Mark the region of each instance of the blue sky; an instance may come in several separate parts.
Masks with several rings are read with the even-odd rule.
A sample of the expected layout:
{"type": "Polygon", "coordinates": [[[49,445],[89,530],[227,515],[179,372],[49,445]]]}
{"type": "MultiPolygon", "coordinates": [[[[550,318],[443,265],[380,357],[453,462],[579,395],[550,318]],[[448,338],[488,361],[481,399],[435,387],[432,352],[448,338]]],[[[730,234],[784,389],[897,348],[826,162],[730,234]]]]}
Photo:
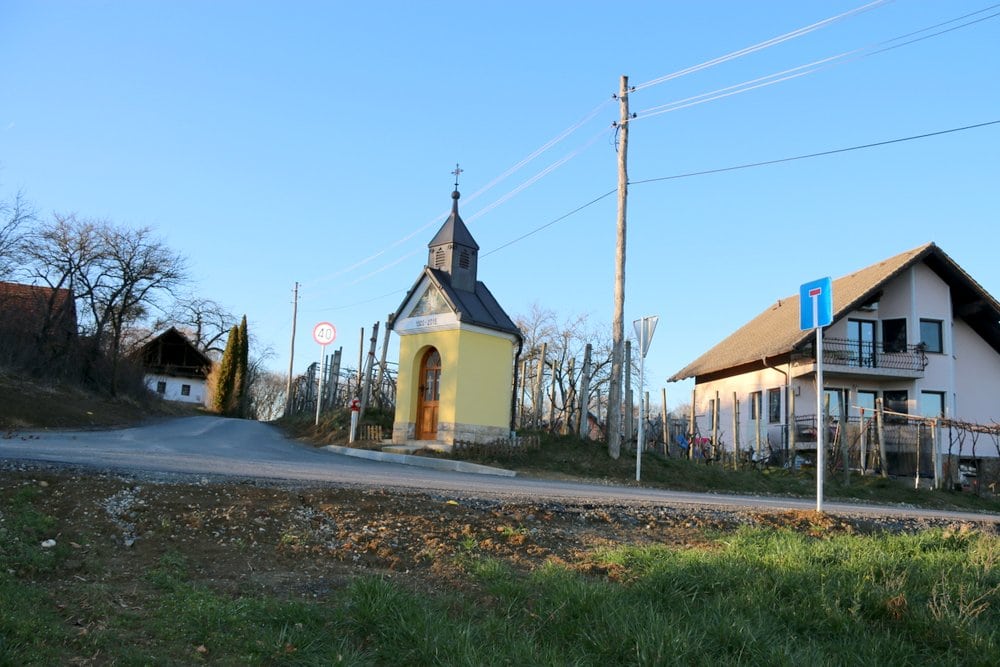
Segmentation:
{"type": "MultiPolygon", "coordinates": [[[[427,244],[449,211],[454,165],[461,162],[461,213],[481,248],[480,277],[513,317],[536,305],[611,326],[616,208],[612,195],[554,224],[548,224],[617,186],[613,129],[620,75],[634,85],[628,171],[633,182],[825,151],[1000,120],[1000,6],[966,1],[901,0],[879,3],[782,43],[653,85],[644,84],[864,6],[864,1],[547,2],[60,2],[0,1],[0,197],[21,189],[45,216],[58,212],[153,228],[190,262],[193,290],[247,316],[259,343],[273,348],[270,368],[287,371],[293,284],[301,283],[295,366],[299,372],[319,356],[309,332],[322,319],[335,324],[346,359],[357,359],[359,331],[395,310],[424,265],[427,244]],[[671,103],[847,53],[802,76],[665,113],[647,113],[671,103]],[[504,178],[496,180],[573,127],[574,131],[504,178]]],[[[770,166],[630,186],[625,321],[656,314],[661,318],[646,361],[646,381],[656,397],[665,379],[776,300],[816,277],[841,275],[934,240],[990,292],[1000,295],[1000,263],[995,261],[1000,188],[1000,125],[770,166]]],[[[686,403],[691,386],[668,385],[669,404],[686,403]]]]}

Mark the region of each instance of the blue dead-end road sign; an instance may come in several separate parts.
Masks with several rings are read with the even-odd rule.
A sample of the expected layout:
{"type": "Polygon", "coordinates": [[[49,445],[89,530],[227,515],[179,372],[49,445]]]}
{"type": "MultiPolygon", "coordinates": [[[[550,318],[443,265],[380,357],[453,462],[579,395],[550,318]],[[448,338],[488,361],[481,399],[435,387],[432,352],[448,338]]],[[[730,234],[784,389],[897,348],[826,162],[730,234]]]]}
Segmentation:
{"type": "Polygon", "coordinates": [[[830,325],[833,319],[832,279],[827,277],[804,284],[800,287],[800,330],[809,330],[830,325]]]}

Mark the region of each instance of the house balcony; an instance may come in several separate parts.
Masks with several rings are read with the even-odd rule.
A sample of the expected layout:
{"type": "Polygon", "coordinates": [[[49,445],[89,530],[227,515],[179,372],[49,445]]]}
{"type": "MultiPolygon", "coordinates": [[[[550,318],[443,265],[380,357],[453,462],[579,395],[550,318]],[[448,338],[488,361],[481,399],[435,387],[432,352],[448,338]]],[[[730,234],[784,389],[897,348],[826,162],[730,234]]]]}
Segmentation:
{"type": "MultiPolygon", "coordinates": [[[[928,362],[923,345],[891,346],[869,342],[823,337],[823,369],[825,374],[847,376],[862,378],[888,378],[915,379],[923,377],[928,362]]],[[[815,372],[815,343],[813,342],[792,357],[792,376],[808,375],[815,372]]]]}

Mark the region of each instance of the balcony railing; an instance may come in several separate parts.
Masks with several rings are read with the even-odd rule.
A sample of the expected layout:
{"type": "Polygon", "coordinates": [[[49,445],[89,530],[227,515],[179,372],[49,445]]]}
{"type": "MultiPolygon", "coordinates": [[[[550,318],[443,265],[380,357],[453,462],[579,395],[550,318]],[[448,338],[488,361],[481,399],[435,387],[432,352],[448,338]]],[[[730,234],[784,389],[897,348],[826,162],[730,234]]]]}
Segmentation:
{"type": "MultiPolygon", "coordinates": [[[[823,337],[823,363],[827,366],[836,366],[860,369],[883,369],[922,373],[928,364],[924,345],[887,345],[873,342],[823,337]]],[[[807,349],[809,356],[815,358],[814,344],[807,349]]]]}

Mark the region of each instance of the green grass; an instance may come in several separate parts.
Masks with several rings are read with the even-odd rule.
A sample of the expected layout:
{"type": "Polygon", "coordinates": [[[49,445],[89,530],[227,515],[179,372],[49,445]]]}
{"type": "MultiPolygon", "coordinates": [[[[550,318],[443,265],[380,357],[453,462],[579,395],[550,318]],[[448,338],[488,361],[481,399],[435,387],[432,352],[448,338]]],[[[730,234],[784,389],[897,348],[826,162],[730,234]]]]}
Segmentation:
{"type": "Polygon", "coordinates": [[[962,530],[933,530],[901,535],[802,534],[786,530],[758,528],[716,534],[705,548],[672,548],[662,545],[593,550],[572,566],[549,564],[532,571],[519,570],[467,548],[455,558],[467,578],[460,591],[444,585],[436,593],[416,592],[388,578],[363,575],[319,601],[219,591],[196,581],[198,565],[180,552],[167,552],[128,592],[111,588],[98,577],[82,577],[69,589],[46,586],[59,578],[65,555],[36,546],[53,522],[31,508],[36,492],[29,487],[2,509],[0,564],[0,665],[63,664],[85,660],[125,665],[163,664],[282,665],[543,665],[682,664],[817,665],[1000,664],[1000,537],[962,530]],[[89,633],[73,631],[82,609],[87,609],[89,633]],[[61,611],[68,595],[74,612],[61,611]]]}

